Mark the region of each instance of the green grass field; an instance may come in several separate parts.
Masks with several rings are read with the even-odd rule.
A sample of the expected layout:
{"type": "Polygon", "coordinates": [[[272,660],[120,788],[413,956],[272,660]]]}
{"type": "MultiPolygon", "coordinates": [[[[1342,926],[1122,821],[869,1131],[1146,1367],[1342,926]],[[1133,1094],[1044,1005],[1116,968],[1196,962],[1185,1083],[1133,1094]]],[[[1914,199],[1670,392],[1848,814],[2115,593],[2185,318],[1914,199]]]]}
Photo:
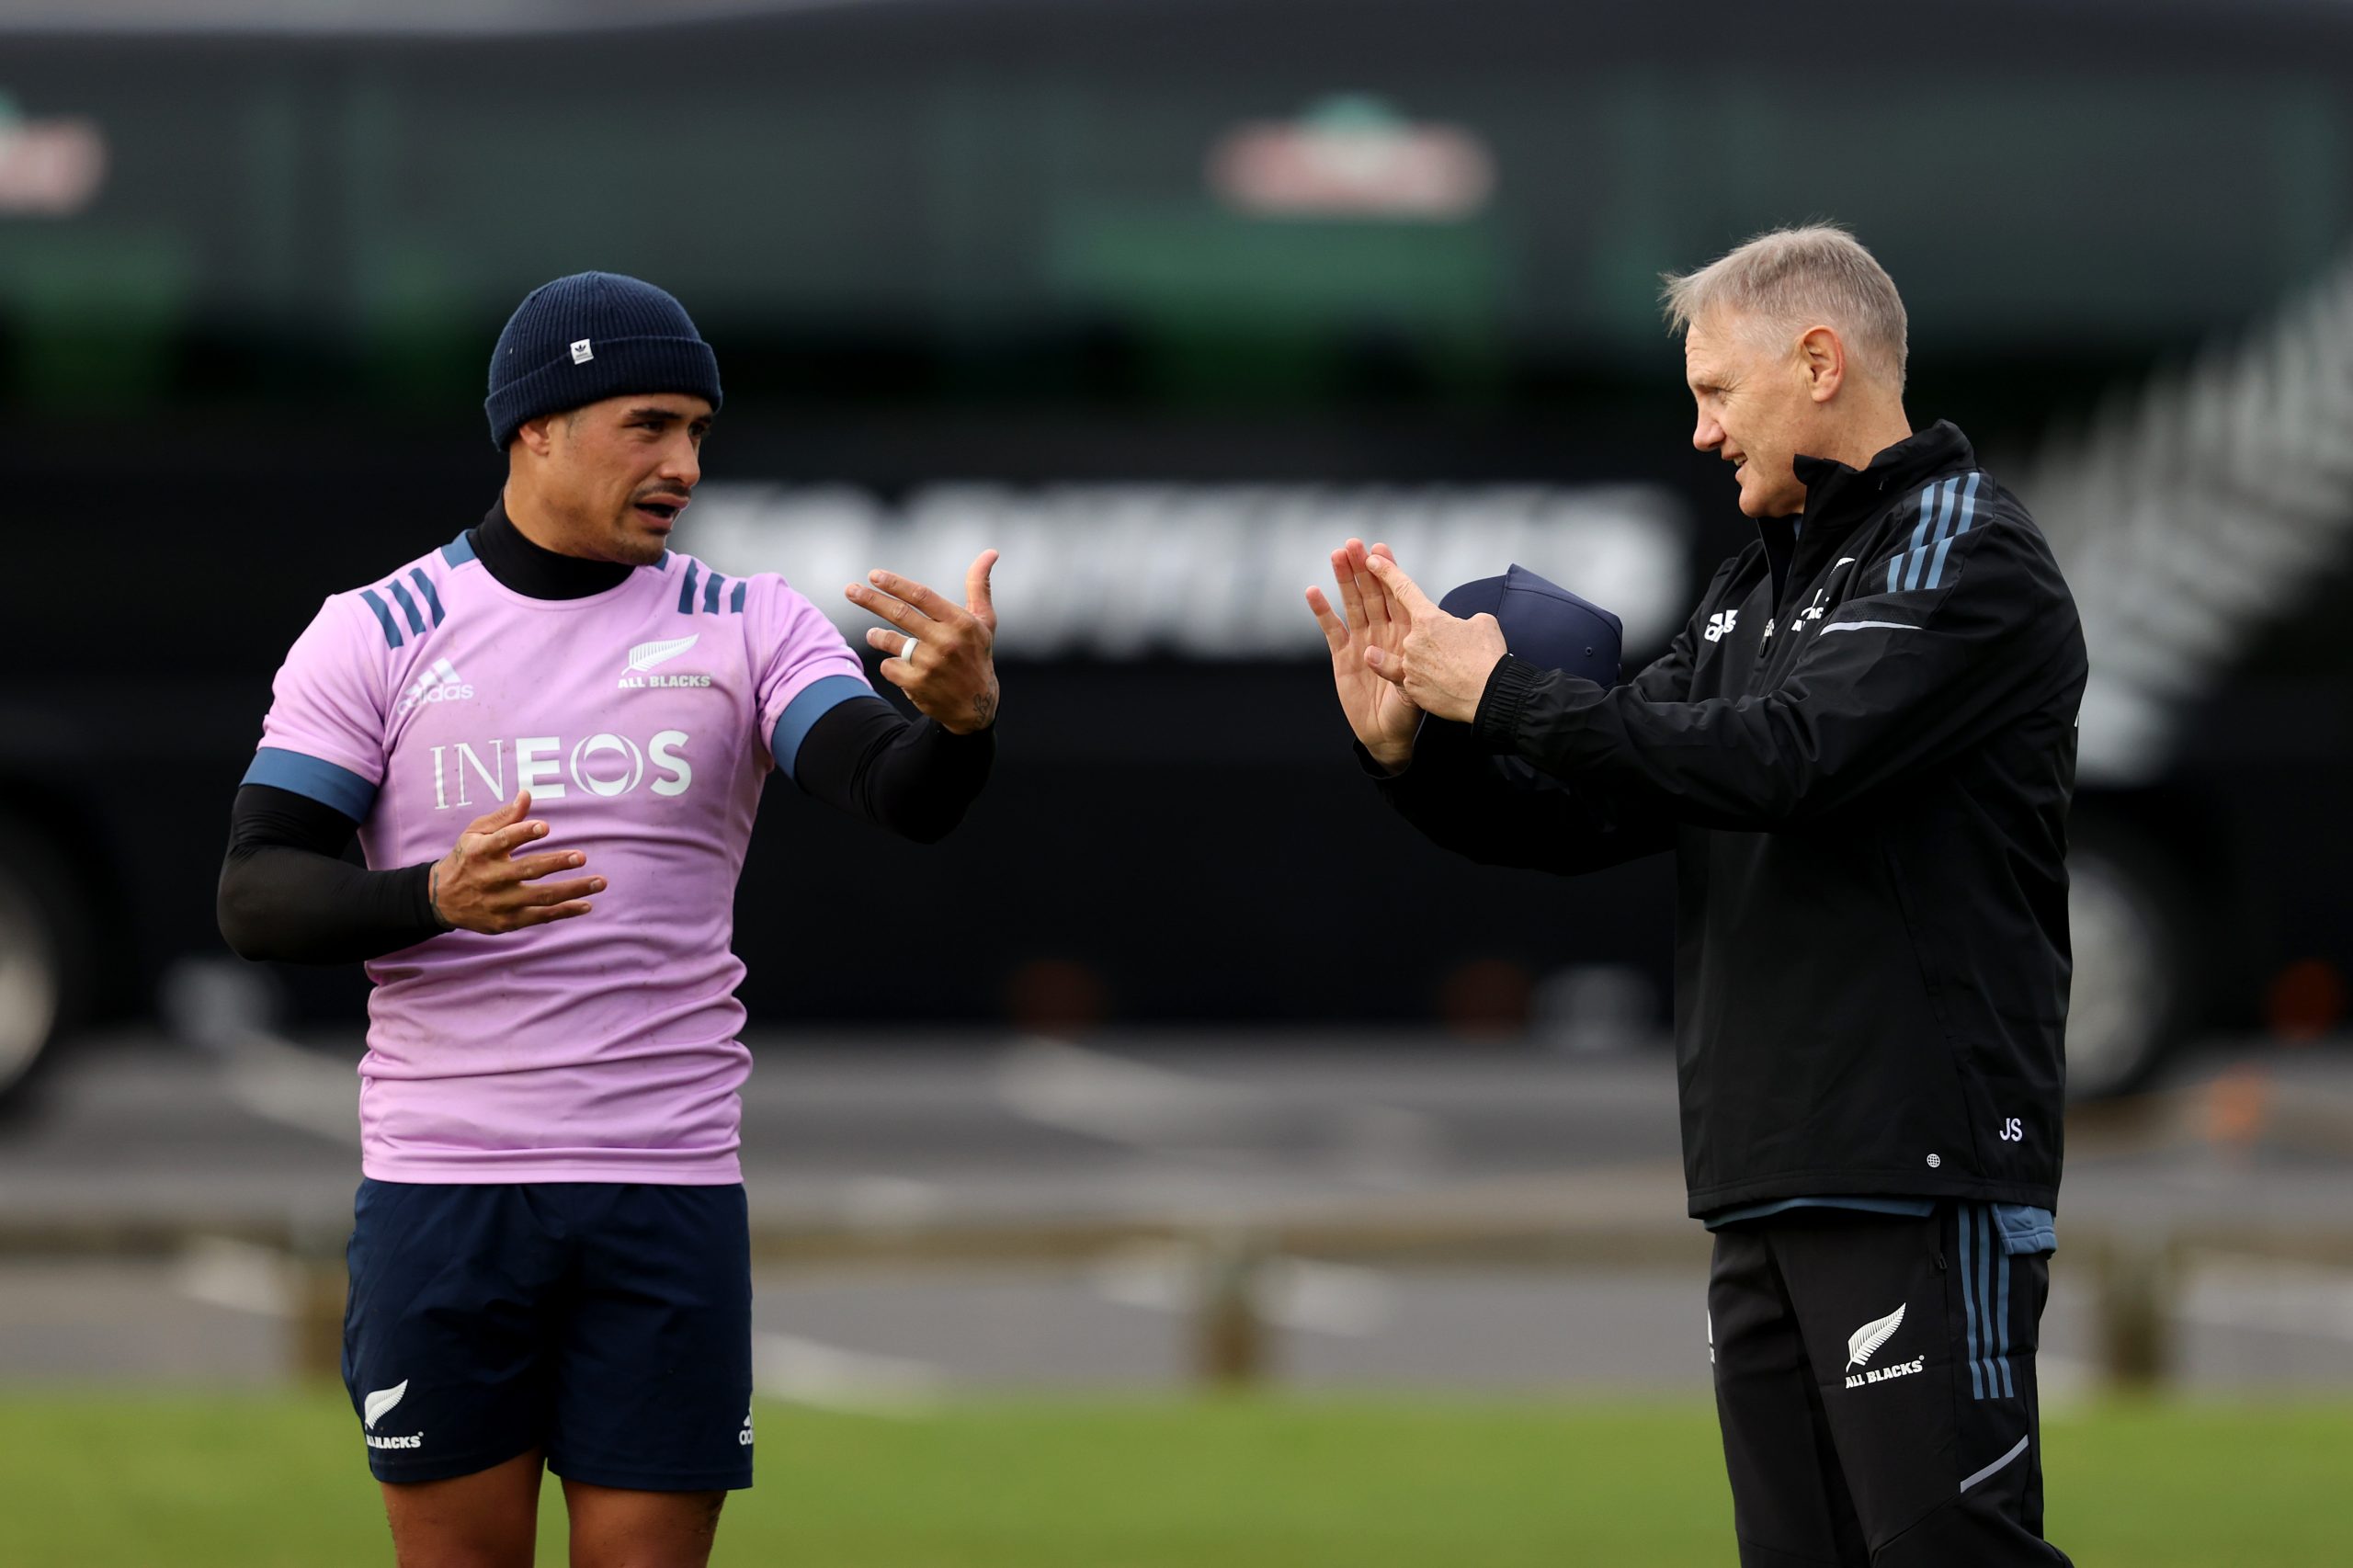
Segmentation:
{"type": "MultiPolygon", "coordinates": [[[[831,1415],[767,1404],[757,1410],[761,1486],[730,1499],[715,1562],[822,1568],[1460,1568],[1608,1563],[1613,1568],[1732,1563],[1728,1503],[1711,1413],[1705,1407],[1358,1398],[1144,1403],[976,1403],[911,1419],[831,1415]]],[[[248,1398],[50,1394],[0,1399],[0,1562],[10,1568],[298,1568],[390,1562],[389,1542],[340,1392],[248,1398]]],[[[2051,1535],[2083,1565],[2338,1567],[2353,1558],[2353,1408],[2113,1406],[2047,1423],[2051,1535]]],[[[550,1487],[540,1562],[563,1562],[561,1516],[550,1487]]]]}

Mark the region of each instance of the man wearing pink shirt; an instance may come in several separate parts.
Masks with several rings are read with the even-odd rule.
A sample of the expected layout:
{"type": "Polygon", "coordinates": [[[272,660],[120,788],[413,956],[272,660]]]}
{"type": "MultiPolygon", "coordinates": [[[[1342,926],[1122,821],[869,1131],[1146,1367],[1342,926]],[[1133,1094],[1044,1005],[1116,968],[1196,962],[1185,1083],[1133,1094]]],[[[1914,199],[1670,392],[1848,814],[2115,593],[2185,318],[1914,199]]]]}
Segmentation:
{"type": "Polygon", "coordinates": [[[344,1371],[404,1566],[529,1564],[542,1465],[563,1478],[576,1564],[701,1565],[727,1490],[751,1484],[748,1241],[738,1158],[739,1086],[747,1073],[731,909],[761,788],[773,768],[811,794],[925,843],[952,829],[984,784],[994,754],[993,551],[972,563],[962,605],[882,571],[847,594],[895,628],[868,634],[923,719],[910,722],[870,688],[857,656],[817,608],[774,574],[733,579],[665,542],[699,478],[699,446],[722,401],[715,359],[676,299],[635,278],[587,272],[535,290],[511,318],[494,354],[486,410],[510,473],[483,522],[366,586],[329,597],[280,669],[257,755],[238,793],[219,902],[222,932],[244,957],[365,964],[373,984],[360,1093],[364,1177],[356,1204],[344,1371]],[[342,858],[356,832],[367,869],[342,858]]]}

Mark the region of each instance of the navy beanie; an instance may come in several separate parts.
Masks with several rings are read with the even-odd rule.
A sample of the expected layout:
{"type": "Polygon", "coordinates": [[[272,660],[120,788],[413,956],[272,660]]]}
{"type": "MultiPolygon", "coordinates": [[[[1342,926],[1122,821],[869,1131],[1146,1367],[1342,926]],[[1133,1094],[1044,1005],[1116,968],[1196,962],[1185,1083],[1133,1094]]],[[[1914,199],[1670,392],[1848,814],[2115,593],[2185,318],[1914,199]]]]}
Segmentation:
{"type": "Polygon", "coordinates": [[[499,335],[490,366],[486,409],[494,445],[504,451],[525,421],[628,393],[678,392],[701,396],[717,411],[722,400],[715,357],[676,299],[657,287],[626,276],[593,270],[559,278],[536,288],[518,306],[499,335]]]}

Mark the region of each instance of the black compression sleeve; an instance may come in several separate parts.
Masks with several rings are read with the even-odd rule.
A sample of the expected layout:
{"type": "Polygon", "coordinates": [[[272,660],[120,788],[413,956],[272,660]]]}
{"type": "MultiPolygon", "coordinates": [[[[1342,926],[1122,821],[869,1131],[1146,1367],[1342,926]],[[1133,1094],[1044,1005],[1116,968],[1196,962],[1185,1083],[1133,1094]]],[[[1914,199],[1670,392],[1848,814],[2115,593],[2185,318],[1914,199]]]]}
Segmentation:
{"type": "Polygon", "coordinates": [[[938,841],[958,824],[988,779],[995,755],[995,727],[961,737],[928,718],[911,722],[880,696],[856,698],[839,703],[814,721],[790,764],[798,785],[809,795],[859,816],[900,836],[926,845],[938,841]]]}
{"type": "Polygon", "coordinates": [[[230,843],[218,888],[217,918],[223,937],[241,958],[333,964],[369,959],[415,945],[446,929],[432,915],[428,893],[429,864],[374,871],[343,858],[353,841],[357,825],[344,813],[302,795],[265,785],[246,784],[234,796],[230,843]]]}

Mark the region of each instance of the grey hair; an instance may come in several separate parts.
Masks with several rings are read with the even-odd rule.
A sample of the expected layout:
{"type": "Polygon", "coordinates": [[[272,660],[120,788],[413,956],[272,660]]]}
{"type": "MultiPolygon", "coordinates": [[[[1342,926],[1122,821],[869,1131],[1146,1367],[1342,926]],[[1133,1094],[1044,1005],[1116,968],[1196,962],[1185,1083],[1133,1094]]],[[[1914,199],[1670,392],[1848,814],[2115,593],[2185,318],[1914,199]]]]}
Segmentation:
{"type": "Polygon", "coordinates": [[[1693,323],[1722,309],[1765,329],[1798,329],[1818,324],[1832,326],[1870,370],[1903,390],[1908,353],[1906,312],[1891,278],[1869,251],[1844,228],[1827,222],[1762,233],[1706,266],[1688,274],[1662,274],[1662,301],[1671,333],[1686,334],[1693,323]]]}

